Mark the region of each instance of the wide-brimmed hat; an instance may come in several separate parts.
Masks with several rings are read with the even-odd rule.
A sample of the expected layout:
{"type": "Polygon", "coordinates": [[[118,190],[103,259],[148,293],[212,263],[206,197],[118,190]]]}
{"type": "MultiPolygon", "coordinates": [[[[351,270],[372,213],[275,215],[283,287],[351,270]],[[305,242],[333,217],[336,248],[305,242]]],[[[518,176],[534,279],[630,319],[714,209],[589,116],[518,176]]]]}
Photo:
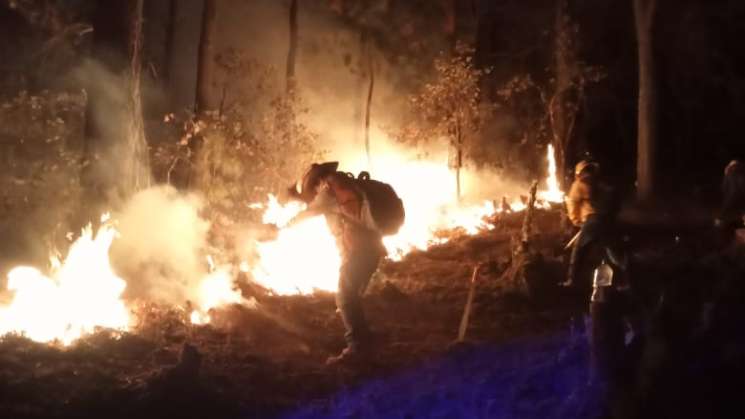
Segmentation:
{"type": "Polygon", "coordinates": [[[298,194],[301,199],[306,202],[312,201],[315,197],[316,193],[316,189],[322,178],[337,171],[340,162],[325,162],[323,163],[313,163],[303,176],[298,186],[299,187],[298,194]]]}
{"type": "Polygon", "coordinates": [[[599,168],[599,164],[595,162],[588,160],[583,160],[576,164],[575,169],[575,176],[579,175],[586,171],[597,171],[599,168]]]}

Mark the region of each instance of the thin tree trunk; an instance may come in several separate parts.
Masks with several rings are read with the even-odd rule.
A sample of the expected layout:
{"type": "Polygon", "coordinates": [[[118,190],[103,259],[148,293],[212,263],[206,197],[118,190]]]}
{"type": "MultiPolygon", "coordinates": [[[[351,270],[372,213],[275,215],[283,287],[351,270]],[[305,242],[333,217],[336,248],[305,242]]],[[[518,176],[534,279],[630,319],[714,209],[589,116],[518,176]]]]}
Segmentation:
{"type": "Polygon", "coordinates": [[[638,47],[639,75],[637,164],[637,197],[640,202],[647,202],[651,200],[656,191],[656,178],[655,167],[657,148],[657,95],[655,81],[655,66],[653,50],[653,35],[654,21],[657,4],[657,0],[634,0],[634,9],[638,47]]]}
{"type": "Polygon", "coordinates": [[[298,41],[298,24],[297,20],[298,12],[298,0],[291,0],[289,12],[289,47],[286,66],[286,92],[290,93],[296,88],[295,69],[298,41]]]}
{"type": "Polygon", "coordinates": [[[456,194],[457,202],[460,203],[462,195],[461,184],[461,172],[463,157],[463,141],[461,129],[459,122],[456,126],[456,194]]]}
{"type": "Polygon", "coordinates": [[[283,122],[288,128],[288,135],[291,141],[294,141],[296,137],[296,111],[295,113],[297,94],[297,83],[295,71],[298,42],[298,0],[291,0],[289,12],[289,45],[286,63],[286,92],[285,96],[288,106],[286,114],[281,116],[283,122]]]}
{"type": "Polygon", "coordinates": [[[359,56],[357,61],[353,64],[357,66],[358,74],[356,88],[356,99],[354,102],[355,106],[354,115],[354,144],[364,143],[365,97],[368,87],[368,79],[366,73],[363,69],[365,67],[366,53],[366,43],[367,31],[363,28],[360,32],[359,43],[359,56]]]}
{"type": "Polygon", "coordinates": [[[213,40],[215,31],[215,27],[217,0],[205,0],[203,7],[202,22],[198,57],[197,80],[196,111],[200,113],[212,109],[216,109],[218,105],[217,101],[213,92],[214,63],[213,40]]]}
{"type": "Polygon", "coordinates": [[[567,152],[569,148],[570,134],[567,128],[567,113],[565,97],[571,86],[572,80],[571,70],[569,61],[571,52],[571,41],[566,19],[568,18],[567,11],[568,5],[566,0],[557,0],[555,19],[555,49],[554,53],[555,63],[555,73],[556,79],[554,97],[550,104],[550,112],[554,143],[554,148],[559,185],[562,190],[566,190],[565,185],[567,158],[567,152]]]}
{"type": "MultiPolygon", "coordinates": [[[[458,164],[457,162],[456,171],[456,194],[457,202],[460,203],[461,201],[461,167],[459,162],[458,164]]],[[[457,160],[460,162],[461,158],[461,152],[460,147],[458,147],[457,154],[457,160]]]]}
{"type": "Polygon", "coordinates": [[[131,170],[130,179],[126,187],[128,193],[133,193],[141,189],[148,187],[150,183],[149,164],[147,141],[145,136],[141,95],[141,80],[143,33],[143,10],[144,0],[133,0],[132,7],[130,41],[130,71],[129,78],[130,84],[128,134],[127,142],[130,162],[127,170],[131,170]]]}
{"type": "Polygon", "coordinates": [[[445,9],[445,21],[444,30],[452,53],[456,53],[457,41],[457,8],[458,0],[443,0],[443,6],[445,9]]]}
{"type": "Polygon", "coordinates": [[[171,74],[171,66],[173,51],[175,27],[177,16],[177,0],[168,0],[168,15],[165,30],[165,61],[164,59],[165,64],[162,70],[163,79],[173,88],[170,78],[171,74]]]}
{"type": "Polygon", "coordinates": [[[370,136],[371,105],[374,91],[375,79],[373,55],[372,46],[368,38],[366,41],[367,69],[369,74],[369,82],[366,106],[365,115],[365,147],[369,169],[371,169],[372,163],[371,153],[370,136]]]}

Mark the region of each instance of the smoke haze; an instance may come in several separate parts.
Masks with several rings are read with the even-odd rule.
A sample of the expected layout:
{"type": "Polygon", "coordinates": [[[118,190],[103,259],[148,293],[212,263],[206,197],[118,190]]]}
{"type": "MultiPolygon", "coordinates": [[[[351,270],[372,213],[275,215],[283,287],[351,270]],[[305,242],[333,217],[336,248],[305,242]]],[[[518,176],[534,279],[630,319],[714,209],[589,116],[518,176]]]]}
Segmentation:
{"type": "Polygon", "coordinates": [[[126,293],[128,297],[145,297],[175,304],[182,304],[187,300],[193,300],[200,282],[207,274],[205,255],[209,225],[199,214],[201,203],[197,195],[180,193],[170,186],[160,186],[143,190],[132,197],[115,217],[121,236],[114,243],[111,250],[112,263],[122,276],[127,280],[128,286],[126,293]]]}

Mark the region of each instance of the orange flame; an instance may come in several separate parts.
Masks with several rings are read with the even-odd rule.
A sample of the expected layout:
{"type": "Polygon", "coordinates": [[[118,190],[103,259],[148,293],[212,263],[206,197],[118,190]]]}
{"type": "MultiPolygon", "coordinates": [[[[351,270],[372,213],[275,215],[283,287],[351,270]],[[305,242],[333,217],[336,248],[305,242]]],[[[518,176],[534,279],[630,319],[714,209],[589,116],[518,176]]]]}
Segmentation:
{"type": "Polygon", "coordinates": [[[109,262],[108,251],[118,231],[110,224],[103,224],[94,236],[90,225],[83,229],[81,236],[71,246],[65,260],[60,263],[52,262],[58,266],[48,277],[34,267],[15,267],[8,275],[8,289],[14,293],[11,303],[6,306],[0,306],[0,336],[12,332],[22,334],[35,341],[42,342],[59,341],[66,346],[76,339],[98,327],[127,330],[130,321],[128,311],[120,297],[127,284],[113,272],[109,262]]]}
{"type": "MultiPolygon", "coordinates": [[[[391,260],[399,260],[414,249],[425,249],[434,244],[441,244],[448,241],[436,235],[437,231],[460,228],[470,235],[494,228],[485,221],[485,217],[502,211],[492,200],[470,205],[460,205],[456,203],[452,175],[445,162],[415,160],[403,162],[401,156],[391,154],[375,161],[382,180],[391,184],[403,200],[407,216],[404,224],[397,235],[383,238],[391,260]]],[[[322,217],[316,217],[293,226],[282,228],[276,240],[257,244],[259,259],[250,269],[255,281],[278,294],[306,294],[319,290],[336,292],[340,257],[335,241],[322,217]]],[[[303,205],[295,203],[280,205],[275,197],[270,194],[262,221],[284,227],[291,218],[303,209],[303,205]]],[[[549,168],[548,190],[539,192],[539,207],[547,207],[549,202],[561,202],[563,196],[556,180],[556,167],[553,155],[553,148],[549,147],[547,160],[549,168]]],[[[510,204],[512,211],[522,211],[526,205],[519,200],[513,200],[510,204]]]]}

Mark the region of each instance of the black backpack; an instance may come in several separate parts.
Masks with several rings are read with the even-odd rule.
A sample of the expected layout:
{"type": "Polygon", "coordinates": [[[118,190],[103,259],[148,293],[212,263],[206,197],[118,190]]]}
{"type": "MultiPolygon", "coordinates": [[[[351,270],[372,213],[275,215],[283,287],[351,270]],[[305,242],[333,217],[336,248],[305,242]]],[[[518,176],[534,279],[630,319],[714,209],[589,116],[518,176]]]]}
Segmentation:
{"type": "Polygon", "coordinates": [[[359,173],[356,179],[356,183],[365,195],[369,203],[371,214],[379,232],[384,235],[395,235],[403,224],[405,219],[405,212],[402,200],[398,196],[392,186],[383,182],[371,179],[368,172],[364,171],[359,173]]]}

